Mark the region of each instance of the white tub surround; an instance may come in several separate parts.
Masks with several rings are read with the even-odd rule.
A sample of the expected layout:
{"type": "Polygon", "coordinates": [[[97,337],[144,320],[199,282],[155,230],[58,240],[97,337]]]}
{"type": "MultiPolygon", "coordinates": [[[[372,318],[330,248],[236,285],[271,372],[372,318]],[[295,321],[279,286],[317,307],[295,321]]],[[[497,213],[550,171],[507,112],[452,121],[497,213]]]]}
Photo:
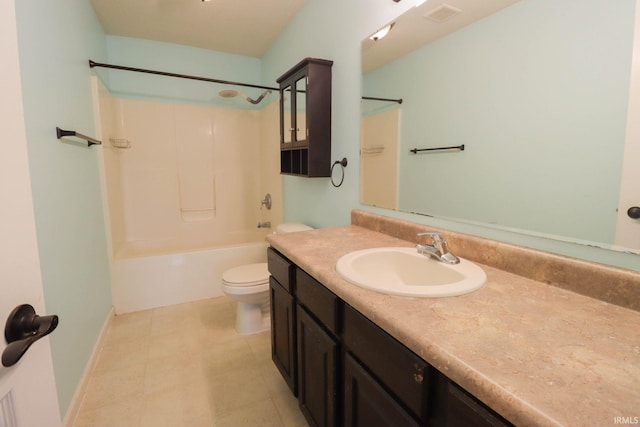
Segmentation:
{"type": "Polygon", "coordinates": [[[114,307],[118,314],[224,295],[221,286],[222,271],[242,264],[266,262],[265,236],[272,230],[258,227],[259,223],[282,223],[282,194],[278,163],[278,103],[273,101],[259,110],[145,100],[113,96],[101,82],[95,81],[101,136],[105,143],[102,147],[106,213],[111,250],[112,290],[114,307]],[[267,192],[272,195],[274,209],[261,209],[261,201],[267,192]]]}

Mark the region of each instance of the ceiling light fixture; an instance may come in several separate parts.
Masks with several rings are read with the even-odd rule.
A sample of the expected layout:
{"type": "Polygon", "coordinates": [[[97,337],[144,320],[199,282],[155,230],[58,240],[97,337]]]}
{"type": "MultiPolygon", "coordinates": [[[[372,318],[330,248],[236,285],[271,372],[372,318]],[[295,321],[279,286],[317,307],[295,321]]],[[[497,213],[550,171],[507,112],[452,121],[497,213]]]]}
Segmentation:
{"type": "Polygon", "coordinates": [[[372,35],[368,38],[374,41],[377,41],[385,37],[390,31],[395,24],[396,23],[391,23],[377,31],[372,35]]]}

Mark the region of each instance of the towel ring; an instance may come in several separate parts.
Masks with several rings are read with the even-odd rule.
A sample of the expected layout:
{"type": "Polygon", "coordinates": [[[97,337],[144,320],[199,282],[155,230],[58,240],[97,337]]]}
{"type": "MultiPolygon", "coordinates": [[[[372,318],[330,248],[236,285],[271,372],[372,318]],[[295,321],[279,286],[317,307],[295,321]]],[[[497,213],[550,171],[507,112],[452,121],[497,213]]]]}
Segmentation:
{"type": "Polygon", "coordinates": [[[344,180],[345,174],[344,168],[346,167],[348,163],[347,158],[343,158],[343,159],[339,161],[335,161],[332,165],[331,170],[331,182],[333,186],[337,188],[341,186],[344,180]],[[333,177],[333,171],[334,167],[338,164],[341,165],[342,173],[341,179],[340,180],[338,184],[335,183],[333,177]]]}

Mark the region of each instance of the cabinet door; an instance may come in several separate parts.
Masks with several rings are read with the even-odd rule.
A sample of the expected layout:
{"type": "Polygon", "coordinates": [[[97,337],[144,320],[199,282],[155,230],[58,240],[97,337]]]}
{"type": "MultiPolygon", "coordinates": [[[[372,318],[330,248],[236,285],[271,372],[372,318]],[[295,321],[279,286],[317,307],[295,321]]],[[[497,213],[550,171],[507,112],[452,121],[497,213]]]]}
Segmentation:
{"type": "Polygon", "coordinates": [[[299,305],[297,311],[299,393],[298,397],[301,410],[311,426],[326,427],[338,425],[336,405],[337,397],[337,375],[336,364],[338,360],[338,346],[335,340],[323,330],[320,325],[299,305]]]}
{"type": "Polygon", "coordinates": [[[347,353],[345,357],[344,376],[344,427],[372,427],[419,426],[418,422],[403,408],[395,401],[394,397],[385,390],[376,380],[347,353]]]}
{"type": "Polygon", "coordinates": [[[293,296],[288,292],[272,277],[270,277],[271,311],[271,324],[272,360],[283,376],[286,382],[294,395],[297,395],[296,338],[294,327],[295,327],[295,305],[293,296]]]}
{"type": "Polygon", "coordinates": [[[280,92],[281,98],[280,103],[281,121],[281,148],[287,149],[307,146],[308,133],[307,120],[307,76],[306,67],[287,78],[281,85],[280,92]]]}

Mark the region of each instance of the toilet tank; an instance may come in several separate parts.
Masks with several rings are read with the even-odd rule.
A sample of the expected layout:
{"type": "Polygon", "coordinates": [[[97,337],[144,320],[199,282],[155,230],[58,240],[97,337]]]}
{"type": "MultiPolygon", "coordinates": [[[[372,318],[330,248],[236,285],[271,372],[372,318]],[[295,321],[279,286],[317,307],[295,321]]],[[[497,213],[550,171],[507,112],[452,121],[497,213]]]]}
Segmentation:
{"type": "Polygon", "coordinates": [[[285,223],[283,224],[279,224],[276,228],[275,234],[281,234],[293,232],[302,231],[312,230],[313,228],[304,224],[298,223],[285,223]]]}

